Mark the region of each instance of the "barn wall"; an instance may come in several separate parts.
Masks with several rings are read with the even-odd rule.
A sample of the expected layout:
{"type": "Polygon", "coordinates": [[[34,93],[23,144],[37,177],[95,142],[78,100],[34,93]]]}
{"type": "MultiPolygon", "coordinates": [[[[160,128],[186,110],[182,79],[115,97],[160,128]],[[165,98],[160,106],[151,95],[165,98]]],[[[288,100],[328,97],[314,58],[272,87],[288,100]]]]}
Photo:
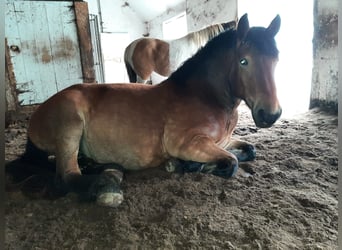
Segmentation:
{"type": "Polygon", "coordinates": [[[237,20],[237,0],[197,0],[195,1],[187,1],[187,11],[188,31],[191,32],[196,31],[214,23],[221,23],[230,21],[237,20]]]}
{"type": "Polygon", "coordinates": [[[237,19],[237,0],[195,0],[191,1],[187,1],[183,4],[181,4],[172,9],[170,9],[165,13],[149,22],[149,32],[151,37],[163,38],[162,23],[167,20],[186,10],[187,16],[188,33],[196,31],[213,24],[225,22],[235,20],[237,19]]]}
{"type": "Polygon", "coordinates": [[[134,40],[141,37],[145,32],[145,25],[144,23],[137,14],[129,5],[125,5],[125,1],[119,0],[101,0],[99,6],[97,0],[88,0],[89,12],[90,14],[94,14],[99,16],[102,21],[102,29],[99,31],[106,33],[129,33],[130,40],[134,40]]]}
{"type": "MultiPolygon", "coordinates": [[[[22,105],[37,104],[42,102],[57,92],[73,84],[82,82],[86,80],[92,81],[93,78],[91,69],[93,66],[89,60],[81,62],[83,56],[90,52],[84,51],[80,54],[80,49],[89,37],[84,36],[78,37],[76,19],[79,24],[83,16],[81,12],[76,18],[73,1],[28,1],[8,0],[6,4],[5,19],[5,36],[8,42],[10,57],[13,68],[14,77],[19,101],[22,105]],[[88,73],[85,80],[83,73],[85,69],[88,73]],[[78,43],[80,39],[83,43],[78,43]]],[[[86,25],[82,26],[86,29],[86,25]]]]}
{"type": "Polygon", "coordinates": [[[328,1],[322,0],[314,0],[314,27],[313,50],[313,65],[312,84],[310,102],[310,108],[318,107],[327,108],[337,111],[338,101],[338,0],[332,0],[328,1]]]}
{"type": "Polygon", "coordinates": [[[168,9],[166,12],[150,21],[149,23],[148,21],[149,37],[163,39],[163,36],[162,23],[167,20],[185,11],[186,9],[186,4],[185,2],[178,5],[173,8],[168,9]]]}
{"type": "Polygon", "coordinates": [[[99,32],[98,39],[101,49],[102,70],[97,69],[97,75],[102,74],[99,72],[103,72],[103,77],[101,81],[105,83],[129,82],[124,62],[124,49],[128,46],[130,42],[136,39],[141,38],[146,31],[146,25],[139,16],[125,0],[88,0],[89,13],[97,16],[99,27],[99,32]]]}

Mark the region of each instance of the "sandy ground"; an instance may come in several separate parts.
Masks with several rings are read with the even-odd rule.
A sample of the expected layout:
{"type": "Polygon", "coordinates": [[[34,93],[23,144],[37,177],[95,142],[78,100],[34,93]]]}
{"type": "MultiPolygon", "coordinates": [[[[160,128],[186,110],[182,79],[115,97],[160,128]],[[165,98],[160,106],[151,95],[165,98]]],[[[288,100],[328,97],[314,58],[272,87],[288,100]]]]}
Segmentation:
{"type": "MultiPolygon", "coordinates": [[[[242,106],[239,122],[234,135],[255,144],[257,151],[256,161],[241,164],[236,177],[226,180],[219,177],[197,173],[180,174],[167,172],[161,168],[127,174],[122,184],[125,200],[118,208],[106,208],[78,201],[77,196],[70,194],[54,200],[30,198],[17,191],[7,192],[5,208],[6,219],[6,249],[200,249],[337,249],[337,230],[338,224],[337,197],[338,165],[337,142],[337,116],[331,115],[315,110],[291,119],[280,119],[271,129],[256,129],[249,112],[242,106]]],[[[13,160],[23,152],[26,134],[27,116],[23,115],[19,121],[6,129],[6,160],[13,160]]]]}

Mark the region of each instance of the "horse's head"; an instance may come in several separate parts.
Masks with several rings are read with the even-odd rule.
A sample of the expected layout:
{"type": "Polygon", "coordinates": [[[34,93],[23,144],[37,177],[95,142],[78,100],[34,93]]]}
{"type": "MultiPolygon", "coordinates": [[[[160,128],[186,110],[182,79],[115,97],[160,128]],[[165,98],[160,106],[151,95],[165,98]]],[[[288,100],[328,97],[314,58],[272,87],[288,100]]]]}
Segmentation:
{"type": "Polygon", "coordinates": [[[237,51],[235,59],[238,69],[237,78],[232,87],[235,96],[244,100],[248,106],[252,111],[254,121],[257,126],[264,128],[272,126],[280,116],[282,111],[277,98],[274,76],[274,72],[278,59],[278,52],[274,38],[278,32],[280,27],[280,18],[278,14],[267,28],[257,27],[250,28],[247,15],[246,13],[239,21],[237,29],[237,51]]]}

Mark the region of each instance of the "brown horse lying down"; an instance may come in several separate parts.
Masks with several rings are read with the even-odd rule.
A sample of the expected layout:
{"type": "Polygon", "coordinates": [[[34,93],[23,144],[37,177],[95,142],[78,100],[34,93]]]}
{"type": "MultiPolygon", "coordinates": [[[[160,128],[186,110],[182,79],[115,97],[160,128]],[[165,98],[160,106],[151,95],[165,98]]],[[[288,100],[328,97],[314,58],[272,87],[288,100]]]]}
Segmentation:
{"type": "Polygon", "coordinates": [[[115,163],[129,170],[144,169],[168,164],[176,168],[175,164],[181,164],[185,171],[197,171],[214,174],[226,178],[233,176],[237,170],[238,160],[254,160],[254,147],[248,143],[230,139],[238,118],[237,107],[243,99],[251,110],[256,126],[263,128],[269,127],[281,116],[281,109],[277,99],[274,78],[274,70],[279,57],[274,38],[280,27],[280,16],[276,17],[267,28],[259,27],[249,28],[248,18],[245,14],[239,21],[237,29],[222,33],[210,41],[166,80],[159,85],[123,84],[81,84],[72,86],[54,95],[40,106],[32,116],[29,124],[27,149],[20,160],[43,163],[51,155],[55,155],[57,174],[70,191],[89,194],[98,204],[115,207],[123,201],[123,195],[119,186],[123,175],[118,169],[108,168],[99,174],[91,175],[81,174],[78,162],[79,152],[101,164],[115,163]]]}

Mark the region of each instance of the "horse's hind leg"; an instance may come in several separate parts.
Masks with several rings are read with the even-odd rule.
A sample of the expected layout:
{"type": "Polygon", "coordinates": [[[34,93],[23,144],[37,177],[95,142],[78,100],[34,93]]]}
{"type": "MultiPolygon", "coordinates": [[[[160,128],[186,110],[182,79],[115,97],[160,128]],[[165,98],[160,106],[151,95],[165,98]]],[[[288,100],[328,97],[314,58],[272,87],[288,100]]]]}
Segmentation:
{"type": "Polygon", "coordinates": [[[60,157],[56,156],[57,161],[57,165],[59,169],[64,169],[61,171],[61,177],[63,181],[66,185],[69,190],[75,192],[79,194],[81,199],[89,201],[95,200],[100,205],[106,206],[115,207],[121,204],[123,200],[123,196],[122,192],[120,188],[120,184],[122,180],[122,171],[115,169],[106,169],[100,174],[96,174],[82,175],[78,166],[77,159],[77,150],[68,157],[60,157]]]}
{"type": "Polygon", "coordinates": [[[100,174],[82,175],[78,163],[78,154],[80,141],[83,130],[83,123],[76,121],[72,124],[68,124],[68,130],[64,130],[57,143],[56,157],[57,173],[70,191],[80,194],[80,198],[87,200],[96,200],[98,204],[106,206],[115,207],[119,205],[123,200],[123,195],[120,189],[120,184],[122,177],[118,172],[111,169],[107,169],[100,174]]]}
{"type": "Polygon", "coordinates": [[[255,147],[251,144],[247,142],[240,140],[236,139],[232,139],[226,149],[227,150],[232,153],[237,157],[240,162],[249,161],[250,161],[254,160],[256,156],[256,152],[255,147]]]}

